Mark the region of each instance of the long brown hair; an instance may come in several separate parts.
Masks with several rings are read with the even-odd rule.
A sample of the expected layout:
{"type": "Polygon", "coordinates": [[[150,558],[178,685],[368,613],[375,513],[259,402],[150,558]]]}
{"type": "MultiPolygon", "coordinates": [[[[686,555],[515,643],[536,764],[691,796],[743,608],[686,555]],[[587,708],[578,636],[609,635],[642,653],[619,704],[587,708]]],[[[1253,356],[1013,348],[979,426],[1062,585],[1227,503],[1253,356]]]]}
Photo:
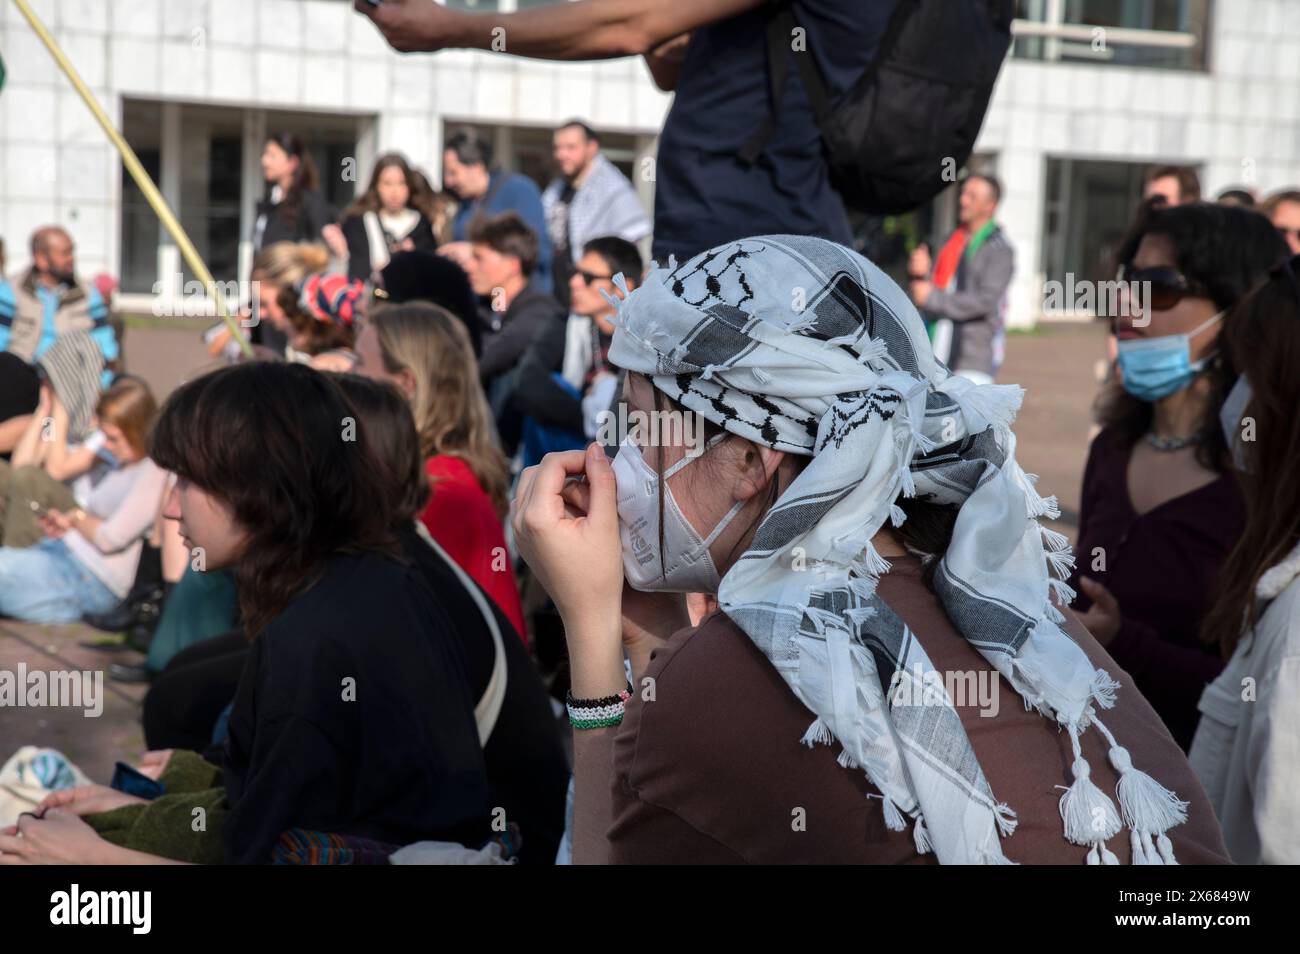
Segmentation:
{"type": "Polygon", "coordinates": [[[218,370],[185,383],[166,402],[154,431],[151,454],[156,464],[220,499],[247,537],[235,569],[241,611],[250,636],[254,637],[322,575],[330,558],[338,553],[370,550],[395,553],[391,494],[371,466],[367,429],[355,426],[355,413],[335,383],[323,374],[301,365],[254,361],[218,370]]]}
{"type": "Polygon", "coordinates": [[[463,460],[491,500],[499,518],[508,513],[509,464],[496,442],[491,414],[479,381],[477,363],[463,322],[441,307],[423,301],[377,307],[365,320],[375,328],[385,369],[392,375],[408,369],[416,381],[410,403],[424,457],[446,454],[463,460]]]}
{"type": "Polygon", "coordinates": [[[382,206],[378,192],[379,180],[384,171],[390,168],[397,168],[401,170],[408,189],[407,207],[420,213],[432,222],[434,199],[430,191],[427,178],[416,174],[413,168],[400,153],[387,153],[380,157],[376,162],[366,191],[351,204],[344,214],[344,218],[360,216],[368,212],[377,212],[382,206]]]}
{"type": "MultiPolygon", "coordinates": [[[[319,176],[314,162],[302,138],[295,133],[287,132],[278,132],[268,137],[268,142],[273,142],[289,156],[299,160],[290,187],[283,196],[276,212],[289,227],[296,227],[302,211],[304,192],[319,190],[319,176]]],[[[269,202],[274,183],[266,182],[265,199],[269,202]]]]}
{"type": "Polygon", "coordinates": [[[429,487],[410,406],[399,390],[393,385],[349,373],[330,375],[355,411],[359,427],[366,429],[369,448],[373,455],[371,464],[387,488],[393,514],[398,526],[405,525],[418,518],[428,502],[429,487]]]}
{"type": "Polygon", "coordinates": [[[1240,303],[1225,331],[1224,355],[1251,384],[1252,397],[1243,415],[1242,435],[1253,425],[1253,439],[1239,441],[1243,450],[1245,471],[1238,475],[1246,501],[1246,522],[1244,531],[1221,570],[1215,601],[1203,624],[1202,635],[1206,642],[1220,646],[1225,656],[1232,654],[1246,627],[1256,622],[1260,609],[1254,589],[1263,573],[1288,556],[1300,541],[1300,370],[1300,256],[1281,268],[1270,281],[1240,303]]]}

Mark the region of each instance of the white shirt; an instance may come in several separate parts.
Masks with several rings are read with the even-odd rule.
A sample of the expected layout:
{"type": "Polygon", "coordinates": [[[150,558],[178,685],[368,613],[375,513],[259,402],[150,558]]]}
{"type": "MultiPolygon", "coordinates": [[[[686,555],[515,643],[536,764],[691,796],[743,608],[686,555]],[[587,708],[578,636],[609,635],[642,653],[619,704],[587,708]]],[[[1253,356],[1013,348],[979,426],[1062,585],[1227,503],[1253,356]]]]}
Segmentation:
{"type": "Polygon", "coordinates": [[[1205,690],[1198,705],[1202,714],[1189,754],[1190,764],[1206,791],[1220,823],[1230,857],[1237,864],[1300,863],[1300,545],[1286,559],[1263,575],[1256,587],[1256,596],[1270,602],[1256,625],[1245,634],[1223,672],[1205,690]]]}
{"type": "Polygon", "coordinates": [[[160,510],[167,474],[147,458],[134,463],[114,468],[103,477],[90,493],[82,509],[103,519],[91,541],[76,530],[70,530],[62,538],[74,557],[119,597],[124,597],[133,585],[144,538],[151,530],[160,510]]]}

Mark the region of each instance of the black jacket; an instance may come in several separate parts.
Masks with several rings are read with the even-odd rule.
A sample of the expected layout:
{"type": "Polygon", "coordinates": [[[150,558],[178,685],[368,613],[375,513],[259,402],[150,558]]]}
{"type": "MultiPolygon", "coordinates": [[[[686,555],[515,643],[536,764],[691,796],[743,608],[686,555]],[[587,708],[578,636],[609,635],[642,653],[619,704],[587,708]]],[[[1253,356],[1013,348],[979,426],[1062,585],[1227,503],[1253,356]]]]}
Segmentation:
{"type": "Polygon", "coordinates": [[[581,399],[556,382],[552,374],[562,369],[567,343],[567,316],[561,313],[539,324],[526,352],[519,363],[512,399],[513,408],[522,415],[529,415],[542,424],[561,428],[582,437],[584,426],[581,399]]]}
{"type": "MultiPolygon", "coordinates": [[[[521,836],[520,863],[553,864],[563,832],[569,768],[557,719],[552,710],[550,698],[525,645],[497,604],[484,593],[501,631],[506,656],[507,690],[500,713],[484,752],[491,805],[504,809],[506,823],[518,823],[521,836]]],[[[424,574],[427,585],[454,619],[467,621],[455,629],[454,636],[468,676],[474,703],[482,697],[491,676],[495,653],[492,637],[473,601],[453,571],[412,528],[400,534],[406,554],[424,574]]],[[[507,562],[501,572],[514,572],[507,562]]]]}
{"type": "MultiPolygon", "coordinates": [[[[373,270],[370,252],[370,244],[365,228],[363,215],[353,215],[343,221],[341,227],[349,252],[348,275],[352,280],[369,281],[373,270]]],[[[407,235],[397,237],[398,242],[409,237],[416,249],[436,249],[437,243],[430,222],[421,212],[414,228],[407,235]]]]}
{"type": "Polygon", "coordinates": [[[479,368],[481,380],[489,387],[493,380],[517,367],[538,329],[557,319],[563,320],[565,316],[562,308],[550,294],[535,290],[530,283],[515,297],[502,316],[488,311],[485,317],[485,330],[479,368]]]}
{"type": "Polygon", "coordinates": [[[462,632],[483,630],[482,616],[431,592],[420,569],[395,557],[367,553],[331,557],[324,574],[256,637],[234,699],[223,766],[230,812],[223,829],[226,862],[238,864],[267,863],[281,832],[294,828],[357,836],[401,846],[424,840],[450,840],[477,847],[491,835],[487,779],[473,714],[477,697],[470,685],[460,643],[462,632]]]}
{"type": "Polygon", "coordinates": [[[282,202],[273,206],[267,198],[258,203],[257,215],[266,214],[266,225],[255,252],[280,242],[309,242],[324,243],[320,233],[326,226],[334,221],[334,212],[318,191],[307,190],[302,193],[300,206],[293,215],[282,202]]]}

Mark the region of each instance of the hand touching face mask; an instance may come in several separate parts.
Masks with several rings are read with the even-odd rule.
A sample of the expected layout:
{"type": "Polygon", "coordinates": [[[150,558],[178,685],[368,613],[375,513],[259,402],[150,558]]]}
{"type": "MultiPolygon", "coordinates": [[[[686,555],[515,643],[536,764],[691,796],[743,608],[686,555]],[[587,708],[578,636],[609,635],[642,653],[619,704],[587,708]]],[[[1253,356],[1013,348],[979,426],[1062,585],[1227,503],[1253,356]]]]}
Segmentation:
{"type": "MultiPolygon", "coordinates": [[[[661,479],[647,463],[639,448],[626,438],[612,464],[618,489],[617,501],[625,578],[635,590],[650,591],[717,593],[720,577],[708,548],[732,521],[745,503],[738,500],[707,537],[701,537],[681,510],[668,485],[668,478],[683,469],[696,458],[689,455],[667,469],[663,475],[663,552],[659,550],[660,530],[659,484],[661,479]]],[[[706,450],[726,435],[719,435],[706,445],[706,450]]]]}

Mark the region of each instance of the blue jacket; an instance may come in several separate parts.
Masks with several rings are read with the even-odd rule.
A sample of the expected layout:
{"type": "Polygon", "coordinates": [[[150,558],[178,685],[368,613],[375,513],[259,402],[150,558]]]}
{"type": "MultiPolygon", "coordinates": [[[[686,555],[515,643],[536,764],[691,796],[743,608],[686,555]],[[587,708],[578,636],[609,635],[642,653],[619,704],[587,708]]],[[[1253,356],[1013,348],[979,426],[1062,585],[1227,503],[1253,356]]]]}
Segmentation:
{"type": "Polygon", "coordinates": [[[537,235],[539,250],[537,266],[530,278],[530,285],[535,289],[549,293],[554,288],[551,264],[552,250],[546,227],[540,190],[531,179],[521,174],[498,170],[491,173],[487,193],[482,197],[462,203],[452,223],[453,239],[459,241],[468,240],[469,222],[481,211],[488,216],[510,211],[516,212],[537,235]]]}

